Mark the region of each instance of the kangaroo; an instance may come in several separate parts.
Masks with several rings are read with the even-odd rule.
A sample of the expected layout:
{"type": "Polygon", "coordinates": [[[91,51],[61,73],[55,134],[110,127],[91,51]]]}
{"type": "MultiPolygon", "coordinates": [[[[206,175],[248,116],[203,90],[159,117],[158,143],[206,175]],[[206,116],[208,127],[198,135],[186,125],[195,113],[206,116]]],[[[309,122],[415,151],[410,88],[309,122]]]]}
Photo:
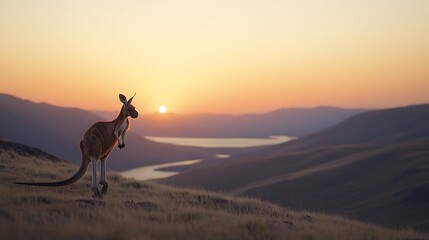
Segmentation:
{"type": "Polygon", "coordinates": [[[123,104],[119,114],[113,121],[107,122],[97,122],[90,127],[85,133],[82,140],[80,142],[80,147],[82,155],[82,163],[79,170],[71,177],[65,180],[57,182],[39,182],[34,183],[24,182],[13,182],[16,184],[51,187],[64,186],[72,184],[82,178],[88,167],[89,163],[92,163],[93,172],[92,175],[92,184],[91,189],[94,197],[100,198],[102,194],[106,194],[108,189],[108,184],[105,177],[106,169],[106,160],[116,144],[121,149],[125,147],[125,143],[124,140],[126,131],[130,128],[130,123],[127,117],[138,118],[138,113],[132,103],[132,101],[135,95],[127,101],[127,98],[123,95],[119,93],[119,99],[123,104]],[[100,194],[96,181],[97,167],[97,160],[101,160],[101,177],[100,184],[103,186],[100,194]]]}

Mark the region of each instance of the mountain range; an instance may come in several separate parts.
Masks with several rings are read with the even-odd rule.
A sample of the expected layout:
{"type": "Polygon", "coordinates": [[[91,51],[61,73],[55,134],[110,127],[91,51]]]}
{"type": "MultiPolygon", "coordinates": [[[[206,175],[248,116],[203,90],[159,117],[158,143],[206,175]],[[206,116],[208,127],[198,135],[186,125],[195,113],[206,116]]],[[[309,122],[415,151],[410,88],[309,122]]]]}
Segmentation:
{"type": "MultiPolygon", "coordinates": [[[[142,116],[137,122],[140,123],[133,129],[140,134],[146,136],[185,137],[227,138],[256,137],[263,137],[285,135],[285,136],[300,137],[319,131],[342,121],[356,114],[368,111],[367,109],[345,109],[333,107],[322,106],[313,108],[285,108],[266,113],[258,114],[230,115],[200,114],[183,115],[171,113],[164,114],[156,113],[142,116]]],[[[94,112],[107,120],[117,115],[115,112],[95,111],[94,112]]]]}

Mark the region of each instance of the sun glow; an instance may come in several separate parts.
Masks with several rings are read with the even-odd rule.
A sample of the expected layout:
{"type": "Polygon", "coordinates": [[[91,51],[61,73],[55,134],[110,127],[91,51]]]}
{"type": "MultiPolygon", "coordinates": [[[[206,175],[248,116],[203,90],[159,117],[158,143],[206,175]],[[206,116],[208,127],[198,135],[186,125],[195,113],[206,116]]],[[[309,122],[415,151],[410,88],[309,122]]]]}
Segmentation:
{"type": "Polygon", "coordinates": [[[164,113],[166,113],[167,109],[165,106],[160,106],[158,110],[159,112],[163,114],[164,113]]]}

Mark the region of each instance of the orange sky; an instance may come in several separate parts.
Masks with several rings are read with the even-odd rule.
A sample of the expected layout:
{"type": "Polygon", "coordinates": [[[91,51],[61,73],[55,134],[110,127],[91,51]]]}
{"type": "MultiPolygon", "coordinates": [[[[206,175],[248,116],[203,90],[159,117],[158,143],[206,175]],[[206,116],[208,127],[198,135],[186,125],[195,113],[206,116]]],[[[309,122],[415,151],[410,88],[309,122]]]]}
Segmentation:
{"type": "Polygon", "coordinates": [[[319,105],[329,105],[345,107],[374,107],[378,108],[429,102],[429,1],[421,0],[405,1],[337,0],[315,1],[246,0],[212,1],[197,0],[173,1],[164,0],[156,1],[64,1],[50,0],[32,1],[0,0],[0,91],[36,101],[43,101],[59,105],[95,109],[115,110],[119,108],[117,96],[119,92],[129,95],[136,93],[135,104],[144,114],[156,111],[160,105],[165,105],[169,111],[180,113],[234,113],[263,112],[282,107],[311,107],[319,105]]]}

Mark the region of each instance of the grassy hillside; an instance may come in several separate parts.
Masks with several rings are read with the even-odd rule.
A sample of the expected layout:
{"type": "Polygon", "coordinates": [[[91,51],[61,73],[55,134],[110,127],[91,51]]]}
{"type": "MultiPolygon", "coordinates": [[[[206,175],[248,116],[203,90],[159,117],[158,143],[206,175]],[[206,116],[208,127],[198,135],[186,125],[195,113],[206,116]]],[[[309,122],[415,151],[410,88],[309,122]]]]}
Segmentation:
{"type": "Polygon", "coordinates": [[[0,142],[0,235],[2,239],[167,239],[423,239],[427,237],[409,230],[395,231],[338,217],[321,214],[294,211],[253,199],[233,197],[226,195],[186,189],[173,188],[146,182],[144,183],[129,179],[125,179],[115,174],[107,174],[111,186],[109,194],[100,200],[92,199],[90,195],[90,175],[85,176],[79,183],[70,186],[58,188],[46,188],[12,185],[12,181],[55,181],[71,175],[78,168],[48,155],[34,154],[34,149],[23,146],[0,142]]]}

